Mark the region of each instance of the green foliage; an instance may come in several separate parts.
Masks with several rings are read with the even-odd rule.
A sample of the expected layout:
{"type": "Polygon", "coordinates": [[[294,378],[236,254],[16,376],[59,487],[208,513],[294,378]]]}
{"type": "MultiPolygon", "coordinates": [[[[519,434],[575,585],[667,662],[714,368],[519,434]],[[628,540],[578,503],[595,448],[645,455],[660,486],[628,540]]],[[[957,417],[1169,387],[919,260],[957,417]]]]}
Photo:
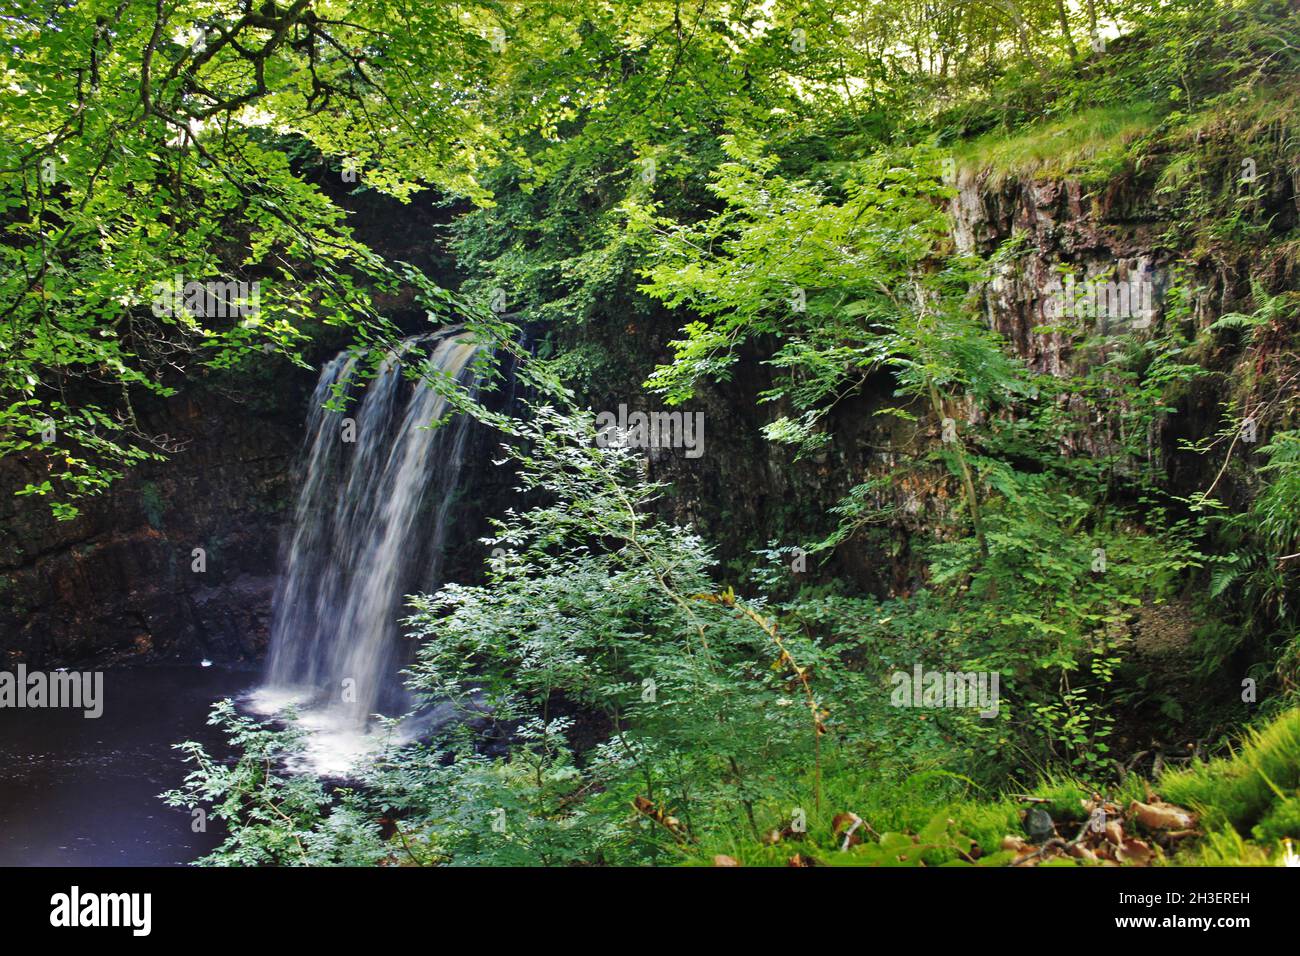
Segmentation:
{"type": "Polygon", "coordinates": [[[788,399],[805,417],[799,425],[784,419],[774,425],[803,442],[836,401],[879,366],[894,369],[904,392],[924,392],[931,382],[942,388],[997,387],[1011,380],[994,378],[1010,364],[974,322],[962,325],[958,308],[970,283],[980,274],[976,263],[949,254],[940,270],[929,264],[950,251],[951,222],[939,201],[953,192],[942,184],[942,155],[931,147],[878,153],[854,168],[843,186],[844,201],[829,200],[824,189],[806,181],[790,181],[776,173],[776,157],[760,155],[754,143],[728,138],[724,143],[731,160],[714,171],[711,191],[727,204],[722,213],[697,225],[676,225],[646,209],[632,209],[635,227],[659,235],[658,260],[648,271],[644,291],[673,307],[687,307],[705,319],[686,326],[671,365],[660,366],[648,384],[673,403],[686,399],[699,378],[725,376],[741,345],[759,335],[779,335],[782,345],[768,362],[782,371],[777,386],[763,396],[768,401],[788,399]],[[973,369],[989,366],[977,381],[973,369]]]}
{"type": "MultiPolygon", "coordinates": [[[[537,407],[521,429],[529,448],[516,452],[524,494],[540,493],[548,503],[502,521],[488,544],[502,548],[482,587],[449,586],[431,598],[414,598],[412,624],[423,640],[412,683],[432,700],[457,702],[467,716],[485,708],[499,724],[549,725],[552,713],[578,707],[608,730],[608,739],[594,750],[571,786],[581,790],[600,789],[600,802],[648,800],[679,820],[681,830],[648,816],[663,832],[649,846],[710,826],[713,819],[766,796],[794,769],[817,761],[820,735],[809,712],[836,711],[812,691],[790,686],[805,669],[835,673],[835,656],[800,634],[781,638],[773,624],[727,595],[712,601],[711,554],[696,534],[658,521],[649,508],[663,488],[639,476],[640,461],[628,449],[594,447],[590,416],[573,416],[537,407]]],[[[574,812],[559,801],[548,812],[566,817],[574,812]]],[[[649,853],[644,837],[624,852],[649,853]]],[[[564,751],[542,747],[548,761],[564,751]]]]}
{"type": "MultiPolygon", "coordinates": [[[[817,806],[819,790],[793,792],[790,783],[820,767],[822,735],[851,731],[852,696],[863,697],[861,682],[845,669],[834,649],[801,632],[783,633],[758,598],[742,603],[729,591],[717,595],[707,572],[714,560],[698,535],[657,520],[648,509],[662,488],[639,475],[640,460],[627,449],[598,447],[591,416],[538,407],[520,427],[521,446],[512,449],[524,494],[541,496],[545,503],[502,519],[488,544],[502,548],[481,587],[449,585],[433,596],[413,598],[410,625],[423,640],[409,686],[459,718],[434,745],[387,753],[363,776],[365,787],[401,816],[406,839],[429,843],[421,854],[452,863],[538,864],[645,861],[662,857],[760,800],[782,797],[817,806]],[[577,762],[569,738],[575,709],[602,728],[603,739],[577,762]],[[484,749],[507,733],[509,756],[489,758],[484,749]],[[832,691],[850,698],[843,706],[827,698],[832,691]]],[[[351,822],[339,832],[333,817],[354,807],[352,794],[326,796],[310,778],[281,779],[260,768],[290,755],[297,740],[281,731],[258,739],[245,719],[222,712],[244,754],[233,771],[218,766],[192,744],[185,747],[199,767],[173,801],[212,801],[224,819],[250,814],[235,830],[251,848],[227,847],[213,862],[252,858],[254,845],[279,860],[302,847],[301,859],[323,852],[340,833],[355,838],[351,822]],[[246,802],[250,791],[263,796],[273,812],[246,802]]],[[[334,846],[339,859],[374,845],[334,846]]]]}
{"type": "MultiPolygon", "coordinates": [[[[825,865],[869,866],[966,865],[995,866],[1010,864],[1015,854],[1002,848],[1005,836],[1025,836],[1023,817],[1027,806],[1043,806],[1062,833],[1087,821],[1083,804],[1095,790],[1061,775],[1042,779],[1019,794],[1001,796],[977,789],[968,779],[942,772],[921,772],[902,779],[864,771],[862,763],[848,762],[829,766],[825,784],[836,813],[811,817],[805,834],[784,833],[781,840],[765,845],[754,842],[739,828],[717,834],[694,851],[691,861],[708,866],[718,854],[728,855],[742,865],[788,865],[793,853],[825,865]],[[847,823],[832,829],[832,816],[851,812],[863,822],[846,848],[847,823]]],[[[1169,771],[1150,783],[1134,776],[1101,792],[1120,808],[1151,799],[1147,787],[1156,788],[1164,800],[1197,808],[1203,832],[1178,846],[1170,861],[1176,865],[1280,865],[1285,850],[1284,841],[1298,838],[1296,762],[1300,711],[1293,709],[1250,735],[1237,753],[1183,770],[1169,771]]],[[[761,820],[782,823],[778,807],[759,807],[761,820]]]]}
{"type": "Polygon", "coordinates": [[[220,847],[200,862],[215,865],[247,866],[266,865],[348,865],[373,864],[388,855],[376,822],[355,792],[344,789],[331,792],[315,775],[286,772],[282,762],[300,752],[302,732],[296,729],[272,730],[253,719],[237,713],[231,700],[215,704],[208,723],[222,728],[238,755],[232,764],[213,759],[200,744],[190,741],[175,746],[194,767],[181,787],[161,795],[168,805],[201,812],[226,825],[230,833],[220,847]]]}
{"type": "Polygon", "coordinates": [[[499,7],[473,4],[461,18],[435,7],[322,2],[248,8],[216,3],[153,4],[103,2],[67,5],[18,2],[8,10],[0,69],[4,73],[0,197],[0,455],[22,455],[48,476],[20,493],[50,496],[59,518],[76,516],[75,499],[102,492],[127,467],[165,452],[167,441],[144,430],[135,410],[142,401],[171,395],[192,366],[223,367],[278,355],[300,364],[308,328],[321,324],[347,327],[361,347],[381,354],[401,333],[374,302],[403,288],[432,313],[478,322],[482,314],[404,264],[386,261],[353,236],[342,208],[290,158],[297,151],[335,167],[352,162],[368,186],[405,201],[417,186],[431,183],[482,202],[487,196],[472,177],[485,140],[470,92],[486,73],[489,45],[481,34],[499,7]],[[185,282],[247,283],[255,292],[239,296],[251,313],[164,307],[158,289],[177,275],[185,282]],[[416,61],[427,73],[417,80],[408,71],[416,61]]]}
{"type": "MultiPolygon", "coordinates": [[[[1043,767],[1062,759],[1086,774],[1108,773],[1112,722],[1105,693],[1119,663],[1133,607],[1170,598],[1187,570],[1199,566],[1195,527],[1166,527],[1154,501],[1145,509],[1151,529],[1113,499],[1151,485],[1140,469],[1169,388],[1194,376],[1177,334],[1099,343],[1078,329],[1079,344],[1099,355],[1071,382],[1026,374],[985,326],[970,288],[986,276],[979,263],[952,253],[939,153],[930,147],[878,153],[852,171],[838,203],[808,182],[792,182],[775,173],[776,161],[733,139],[712,188],[727,206],[703,224],[675,225],[642,210],[633,221],[660,236],[660,261],[647,270],[646,292],[703,318],[686,326],[672,364],[661,366],[648,383],[672,401],[683,400],[702,377],[726,378],[740,346],[760,336],[779,342],[768,362],[784,373],[765,398],[791,404],[801,419],[777,418],[767,436],[813,450],[830,439],[822,424],[833,406],[877,371],[888,370],[905,405],[886,412],[912,422],[923,404],[944,428],[938,444],[920,431],[911,463],[857,486],[836,510],[841,524],[817,549],[841,547],[866,525],[897,520],[894,490],[938,467],[956,483],[965,514],[955,527],[933,512],[923,520],[929,569],[950,643],[927,653],[953,667],[998,672],[1014,687],[1014,708],[989,732],[970,727],[990,759],[1011,750],[1024,765],[1043,767]],[[1063,439],[1093,419],[1106,424],[1084,440],[1103,453],[1061,455],[1063,439]],[[790,289],[806,309],[790,308],[790,289]]],[[[891,616],[934,613],[910,599],[891,608],[891,616]]]]}
{"type": "Polygon", "coordinates": [[[1245,512],[1224,518],[1224,540],[1235,545],[1234,551],[1215,557],[1215,572],[1211,582],[1211,595],[1216,597],[1235,589],[1241,592],[1244,606],[1251,609],[1250,616],[1262,626],[1282,635],[1294,633],[1297,610],[1288,597],[1294,592],[1297,554],[1300,550],[1300,433],[1289,431],[1279,433],[1258,451],[1268,460],[1256,471],[1266,481],[1245,512]]]}
{"type": "Polygon", "coordinates": [[[1274,842],[1286,838],[1298,838],[1296,805],[1300,792],[1300,710],[1291,709],[1270,723],[1248,733],[1237,751],[1226,757],[1200,762],[1188,769],[1167,774],[1160,782],[1162,796],[1169,800],[1196,808],[1202,817],[1202,824],[1211,836],[1203,853],[1208,863],[1225,854],[1245,856],[1241,834],[1249,835],[1275,852],[1274,842]]]}
{"type": "MultiPolygon", "coordinates": [[[[1294,68],[1293,13],[1276,0],[1140,2],[1100,14],[1093,4],[1021,3],[1016,18],[994,4],[780,2],[743,10],[710,0],[691,11],[667,0],[575,4],[472,4],[461,18],[371,5],[333,11],[339,25],[294,21],[291,41],[266,52],[274,89],[245,100],[247,55],[226,43],[205,59],[171,49],[152,113],[123,129],[90,115],[72,143],[118,143],[140,162],[105,196],[81,154],[73,182],[43,194],[29,156],[24,187],[5,193],[15,310],[10,418],[0,430],[0,453],[47,451],[35,428],[54,413],[60,433],[88,446],[108,428],[106,406],[59,404],[52,382],[71,364],[140,390],[170,388],[118,327],[141,318],[139,289],[155,275],[228,269],[266,281],[261,324],[206,327],[179,317],[165,339],[222,368],[265,344],[291,355],[318,326],[343,325],[375,364],[397,333],[378,296],[408,292],[439,317],[467,317],[490,343],[512,338],[515,318],[537,331],[537,354],[520,365],[538,403],[516,424],[432,379],[461,409],[507,431],[522,504],[496,519],[484,576],[412,598],[408,626],[420,645],[409,684],[444,720],[425,742],[385,749],[348,791],[289,772],[303,740],[217,709],[240,755],[229,764],[185,744],[195,771],[169,801],[217,806],[232,835],[209,862],[500,865],[787,862],[794,851],[837,865],[1005,865],[1022,806],[1002,789],[1031,789],[1069,824],[1094,789],[1131,799],[1145,796],[1116,753],[1121,707],[1146,687],[1128,666],[1141,612],[1209,590],[1194,649],[1204,676],[1249,652],[1288,681],[1300,655],[1289,596],[1300,548],[1300,446],[1290,417],[1295,294],[1257,280],[1253,311],[1203,319],[1188,275],[1205,260],[1275,238],[1268,184],[1237,180],[1244,143],[1291,149],[1290,118],[1266,105],[1294,68]],[[866,597],[833,580],[800,590],[789,578],[790,546],[769,542],[752,574],[727,576],[699,532],[667,519],[669,491],[631,450],[604,447],[566,388],[592,399],[633,380],[672,405],[731,378],[754,356],[765,368],[763,436],[811,464],[833,459],[846,400],[884,388],[891,427],[888,466],[847,477],[831,528],[804,545],[819,562],[880,542],[914,556],[908,585],[866,597]],[[1162,242],[1183,253],[1160,327],[1135,335],[1064,321],[1051,328],[1068,371],[1032,373],[988,322],[990,278],[1016,268],[1028,230],[981,256],[958,250],[951,216],[954,161],[1003,174],[1082,177],[1098,196],[1149,185],[1172,211],[1162,242]],[[456,294],[356,244],[339,209],[298,167],[360,158],[367,186],[407,200],[424,184],[477,203],[450,230],[467,278],[456,294]],[[1224,480],[1251,492],[1233,515],[1217,485],[1174,498],[1161,435],[1201,382],[1208,354],[1248,354],[1219,433],[1180,452],[1225,451],[1224,480]],[[890,706],[889,675],[914,667],[999,675],[998,715],[890,706]],[[1233,434],[1263,406],[1268,437],[1252,474],[1233,434]],[[167,147],[168,117],[216,108],[185,149],[167,147]],[[851,810],[870,825],[847,850],[835,817],[851,810]],[[50,259],[42,237],[70,222],[68,253],[50,259]],[[130,248],[110,265],[96,222],[130,248]],[[512,321],[480,310],[501,289],[512,321]],[[266,128],[243,113],[253,103],[273,116],[266,128]],[[1242,95],[1246,126],[1223,125],[1242,95]],[[312,42],[336,28],[344,48],[312,42]]],[[[1236,756],[1162,777],[1165,798],[1198,805],[1211,823],[1201,859],[1259,862],[1296,823],[1290,712],[1236,756]]],[[[151,19],[129,6],[98,87],[109,112],[135,109],[134,52],[146,47],[151,19]]],[[[4,121],[28,139],[57,127],[54,100],[78,94],[63,80],[4,121]]],[[[110,477],[73,454],[36,492],[95,491],[110,477]]],[[[16,54],[51,59],[81,31],[53,44],[20,43],[16,54]]],[[[148,450],[122,442],[95,457],[127,463],[148,450]]],[[[1170,696],[1163,717],[1187,717],[1170,696]]]]}

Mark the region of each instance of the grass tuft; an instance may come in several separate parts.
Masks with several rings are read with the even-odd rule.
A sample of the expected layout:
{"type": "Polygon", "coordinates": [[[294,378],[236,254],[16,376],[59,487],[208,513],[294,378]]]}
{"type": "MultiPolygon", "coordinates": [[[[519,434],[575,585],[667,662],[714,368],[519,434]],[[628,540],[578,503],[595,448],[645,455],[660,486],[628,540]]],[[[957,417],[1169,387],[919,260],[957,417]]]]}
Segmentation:
{"type": "Polygon", "coordinates": [[[1136,102],[1083,110],[1076,114],[1034,125],[1014,134],[990,133],[956,147],[955,158],[962,167],[991,171],[1000,180],[1016,177],[1058,178],[1109,171],[1124,158],[1128,144],[1155,129],[1159,119],[1155,103],[1136,102]]]}

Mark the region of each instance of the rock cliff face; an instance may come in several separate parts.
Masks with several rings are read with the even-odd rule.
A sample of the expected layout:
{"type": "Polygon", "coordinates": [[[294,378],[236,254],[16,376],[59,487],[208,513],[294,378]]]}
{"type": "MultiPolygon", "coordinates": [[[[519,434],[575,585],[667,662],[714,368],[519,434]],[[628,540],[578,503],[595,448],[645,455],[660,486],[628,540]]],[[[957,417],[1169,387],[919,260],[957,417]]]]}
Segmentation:
{"type": "Polygon", "coordinates": [[[0,615],[0,652],[5,663],[25,662],[36,668],[140,661],[256,658],[266,642],[279,527],[291,499],[291,470],[300,440],[305,372],[286,367],[272,408],[246,406],[198,382],[179,395],[141,410],[143,426],[153,435],[166,434],[181,448],[166,461],[143,464],[102,496],[81,502],[82,514],[72,521],[55,522],[43,500],[15,497],[12,492],[32,479],[33,463],[10,459],[0,464],[0,570],[5,599],[0,615]],[[202,549],[202,561],[196,563],[195,549],[202,549]]]}
{"type": "MultiPolygon", "coordinates": [[[[144,464],[113,485],[106,495],[78,502],[82,512],[74,521],[55,521],[44,501],[12,494],[35,478],[34,463],[12,458],[0,463],[0,661],[42,668],[182,661],[248,661],[260,659],[269,642],[272,603],[287,523],[292,520],[307,410],[317,374],[275,359],[256,372],[258,379],[220,388],[200,374],[176,397],[139,410],[143,430],[167,437],[180,448],[165,461],[144,464]]],[[[483,548],[473,542],[487,531],[485,515],[498,513],[514,489],[512,476],[492,464],[499,439],[487,427],[477,427],[466,444],[464,480],[456,495],[446,568],[449,579],[466,580],[482,566],[483,548]]],[[[508,397],[495,392],[482,400],[499,411],[508,397]]]]}
{"type": "MultiPolygon", "coordinates": [[[[1291,233],[1300,219],[1300,182],[1293,176],[1277,176],[1275,187],[1259,200],[1258,218],[1270,225],[1248,245],[1207,243],[1180,234],[1175,199],[1159,189],[1155,177],[1117,179],[1099,187],[1078,182],[1005,179],[963,171],[953,209],[958,247],[990,257],[1003,241],[1019,237],[1019,246],[995,268],[995,277],[984,292],[987,319],[1032,370],[1060,377],[1082,371],[1086,364],[1105,361],[1112,344],[1081,353],[1058,326],[1082,324],[1106,343],[1110,333],[1135,333],[1140,339],[1177,329],[1189,343],[1225,313],[1251,310],[1251,276],[1262,277],[1266,285],[1287,285],[1294,258],[1283,255],[1267,261],[1258,252],[1291,233]],[[1074,293],[1075,316],[1060,320],[1058,307],[1074,293]],[[1086,315],[1088,309],[1108,304],[1105,315],[1086,315]],[[1170,299],[1183,301],[1174,315],[1170,299]]],[[[1224,404],[1231,398],[1244,399],[1243,384],[1256,378],[1258,357],[1244,351],[1235,336],[1217,336],[1186,356],[1207,371],[1176,395],[1173,409],[1149,438],[1152,461],[1163,467],[1171,490],[1181,495],[1205,487],[1219,463],[1185,451],[1182,442],[1206,438],[1223,425],[1224,404]]],[[[1072,453],[1093,454],[1105,451],[1105,422],[1063,437],[1062,448],[1072,453]]],[[[1240,500],[1251,492],[1230,477],[1218,490],[1228,501],[1240,500]]],[[[1233,183],[1231,168],[1224,178],[1233,183]]]]}
{"type": "Polygon", "coordinates": [[[1107,196],[1092,195],[1078,181],[991,181],[987,173],[980,175],[966,171],[960,176],[953,210],[958,248],[988,256],[1011,235],[1023,236],[1021,252],[999,266],[985,296],[990,323],[1034,371],[1056,375],[1069,372],[1071,357],[1062,331],[1046,331],[1039,327],[1055,325],[1053,312],[1072,299],[1078,313],[1094,305],[1097,296],[1087,296],[1086,290],[1114,284],[1114,291],[1127,296],[1129,316],[1111,317],[1118,332],[1127,317],[1154,329],[1162,318],[1160,304],[1172,281],[1170,256],[1157,252],[1167,213],[1154,204],[1114,193],[1107,196]],[[1067,296],[1069,279],[1075,279],[1074,297],[1067,296]],[[1140,309],[1153,309],[1151,316],[1137,316],[1140,309]]]}

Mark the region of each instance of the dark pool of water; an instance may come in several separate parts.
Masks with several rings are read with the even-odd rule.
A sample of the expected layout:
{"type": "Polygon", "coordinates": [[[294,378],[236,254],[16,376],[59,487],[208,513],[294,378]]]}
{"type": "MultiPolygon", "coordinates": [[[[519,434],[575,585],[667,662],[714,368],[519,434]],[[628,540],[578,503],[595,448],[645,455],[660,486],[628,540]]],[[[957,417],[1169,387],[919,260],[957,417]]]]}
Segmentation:
{"type": "Polygon", "coordinates": [[[0,866],[143,866],[178,865],[190,862],[221,842],[220,826],[209,820],[208,832],[194,833],[189,811],[167,807],[156,795],[179,785],[188,769],[171,744],[190,738],[219,749],[221,734],[205,722],[213,701],[238,696],[258,682],[256,670],[189,666],[110,670],[104,672],[102,717],[90,720],[75,710],[0,708],[0,866]]]}

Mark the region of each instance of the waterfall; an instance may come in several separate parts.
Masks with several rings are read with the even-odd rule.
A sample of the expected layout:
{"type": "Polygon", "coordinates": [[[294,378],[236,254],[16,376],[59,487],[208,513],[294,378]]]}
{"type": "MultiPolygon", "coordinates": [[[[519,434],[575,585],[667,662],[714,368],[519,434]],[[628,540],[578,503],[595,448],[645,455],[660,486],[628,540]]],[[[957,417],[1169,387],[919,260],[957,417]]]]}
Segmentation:
{"type": "Polygon", "coordinates": [[[399,626],[405,594],[440,584],[444,550],[472,418],[458,414],[436,428],[427,427],[448,415],[448,401],[433,388],[411,381],[402,371],[414,349],[431,349],[425,372],[474,387],[470,362],[478,348],[464,336],[412,338],[388,356],[357,402],[343,415],[324,406],[337,393],[351,394],[358,360],[344,352],[323,367],[311,401],[294,523],[274,601],[271,643],[263,688],[253,697],[256,709],[274,713],[292,702],[308,734],[308,757],[315,770],[344,772],[374,743],[366,732],[372,714],[405,712],[410,703],[397,673],[405,663],[399,626]],[[354,441],[347,441],[345,416],[354,415],[354,441]]]}

